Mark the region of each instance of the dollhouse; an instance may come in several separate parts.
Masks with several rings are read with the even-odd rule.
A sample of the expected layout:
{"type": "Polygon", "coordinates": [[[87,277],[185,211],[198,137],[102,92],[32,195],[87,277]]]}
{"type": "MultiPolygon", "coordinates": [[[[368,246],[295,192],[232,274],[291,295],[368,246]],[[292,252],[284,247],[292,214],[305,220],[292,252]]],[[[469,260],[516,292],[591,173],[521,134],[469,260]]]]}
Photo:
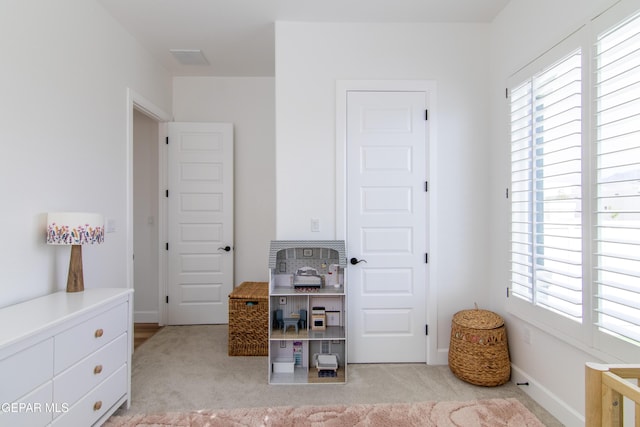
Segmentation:
{"type": "Polygon", "coordinates": [[[347,312],[344,269],[346,265],[345,241],[272,241],[269,256],[269,305],[270,321],[269,344],[269,384],[346,383],[346,351],[347,337],[346,330],[347,312]]]}

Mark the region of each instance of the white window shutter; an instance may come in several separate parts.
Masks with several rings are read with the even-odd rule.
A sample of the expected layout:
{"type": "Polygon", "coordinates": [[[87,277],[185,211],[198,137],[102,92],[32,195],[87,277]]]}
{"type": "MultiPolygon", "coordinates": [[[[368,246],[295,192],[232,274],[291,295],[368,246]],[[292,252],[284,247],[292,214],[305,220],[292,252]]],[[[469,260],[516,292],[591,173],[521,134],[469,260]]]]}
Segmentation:
{"type": "Polygon", "coordinates": [[[512,294],[576,321],[582,321],[582,148],[582,83],[581,50],[576,50],[534,76],[528,81],[511,90],[511,200],[512,212],[511,284],[512,294]]]}
{"type": "Polygon", "coordinates": [[[533,266],[532,199],[532,85],[530,80],[511,90],[511,222],[512,226],[511,235],[511,293],[529,302],[533,302],[533,266]]]}
{"type": "Polygon", "coordinates": [[[635,16],[597,38],[595,63],[596,97],[595,103],[596,133],[595,266],[597,324],[601,331],[638,343],[640,342],[640,14],[635,16]]]}

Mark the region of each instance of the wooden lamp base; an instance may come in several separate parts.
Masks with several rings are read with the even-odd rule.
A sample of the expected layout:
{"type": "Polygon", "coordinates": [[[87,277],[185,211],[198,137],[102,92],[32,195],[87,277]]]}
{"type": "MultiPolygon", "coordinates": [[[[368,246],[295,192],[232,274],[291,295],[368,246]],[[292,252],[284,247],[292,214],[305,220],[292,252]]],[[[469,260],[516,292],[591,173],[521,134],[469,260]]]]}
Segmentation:
{"type": "Polygon", "coordinates": [[[83,276],[82,257],[82,245],[72,245],[68,275],[67,287],[66,292],[83,292],[84,290],[83,276]]]}

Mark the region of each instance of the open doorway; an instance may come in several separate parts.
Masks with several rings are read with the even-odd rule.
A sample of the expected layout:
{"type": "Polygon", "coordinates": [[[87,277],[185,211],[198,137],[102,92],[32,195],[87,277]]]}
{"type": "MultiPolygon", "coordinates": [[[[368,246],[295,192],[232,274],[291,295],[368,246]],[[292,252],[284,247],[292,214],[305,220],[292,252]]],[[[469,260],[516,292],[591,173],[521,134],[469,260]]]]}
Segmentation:
{"type": "Polygon", "coordinates": [[[157,121],[135,108],[133,114],[133,264],[133,285],[135,290],[134,307],[134,323],[158,324],[160,319],[159,310],[159,228],[158,224],[159,202],[159,125],[157,121]]]}
{"type": "Polygon", "coordinates": [[[166,239],[166,201],[163,196],[163,192],[166,187],[166,150],[163,142],[166,137],[166,123],[171,119],[168,114],[146,99],[128,88],[127,93],[128,116],[127,127],[127,222],[126,226],[127,242],[127,287],[135,289],[133,316],[134,323],[152,323],[165,325],[165,314],[161,296],[166,294],[166,273],[161,266],[166,265],[166,255],[162,244],[166,239]]]}

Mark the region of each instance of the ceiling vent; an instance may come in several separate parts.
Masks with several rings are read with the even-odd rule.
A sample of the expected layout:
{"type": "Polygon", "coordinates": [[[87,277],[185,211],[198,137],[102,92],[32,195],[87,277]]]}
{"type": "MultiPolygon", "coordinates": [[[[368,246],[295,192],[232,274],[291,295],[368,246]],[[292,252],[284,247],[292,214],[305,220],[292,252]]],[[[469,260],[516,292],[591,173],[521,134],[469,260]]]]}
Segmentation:
{"type": "Polygon", "coordinates": [[[171,53],[178,62],[183,65],[209,65],[208,61],[200,49],[170,49],[171,53]]]}

